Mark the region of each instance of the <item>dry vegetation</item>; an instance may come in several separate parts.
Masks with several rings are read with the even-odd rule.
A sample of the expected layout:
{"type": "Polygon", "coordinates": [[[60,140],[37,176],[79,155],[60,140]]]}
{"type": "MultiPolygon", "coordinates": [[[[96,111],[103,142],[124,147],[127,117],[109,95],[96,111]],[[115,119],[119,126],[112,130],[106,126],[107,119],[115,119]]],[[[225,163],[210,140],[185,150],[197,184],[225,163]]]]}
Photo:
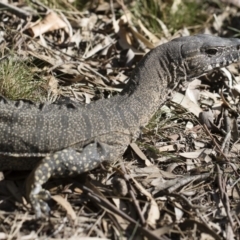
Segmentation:
{"type": "MultiPolygon", "coordinates": [[[[24,180],[28,173],[18,172],[4,172],[0,186],[0,239],[78,239],[82,237],[96,239],[240,239],[240,218],[239,149],[240,149],[237,117],[239,110],[239,66],[235,65],[226,69],[215,71],[206,77],[194,81],[188,89],[186,100],[182,102],[185,86],[181,86],[178,93],[154,117],[147,127],[142,130],[141,138],[127,150],[122,159],[108,165],[104,165],[75,179],[51,180],[46,185],[53,197],[50,203],[52,212],[48,219],[36,221],[29,205],[24,198],[23,191],[24,180]],[[213,123],[208,122],[208,118],[213,119],[213,123]]],[[[238,1],[218,1],[164,0],[106,1],[102,0],[76,1],[72,0],[48,1],[7,0],[0,2],[0,93],[11,99],[25,98],[35,101],[64,101],[69,98],[83,104],[103,98],[107,98],[120,92],[128,80],[132,70],[145,53],[156,46],[175,37],[199,33],[208,33],[223,36],[239,36],[240,16],[236,5],[238,1]]]]}

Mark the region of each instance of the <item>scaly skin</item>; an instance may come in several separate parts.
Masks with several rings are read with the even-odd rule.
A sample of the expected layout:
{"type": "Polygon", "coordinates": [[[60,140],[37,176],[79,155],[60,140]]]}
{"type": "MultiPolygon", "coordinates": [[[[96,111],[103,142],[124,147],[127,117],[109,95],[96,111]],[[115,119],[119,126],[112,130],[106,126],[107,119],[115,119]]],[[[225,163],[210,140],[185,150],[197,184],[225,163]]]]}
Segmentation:
{"type": "Polygon", "coordinates": [[[137,66],[127,86],[119,96],[98,101],[85,106],[75,103],[35,104],[28,101],[10,101],[3,98],[0,99],[0,170],[18,170],[33,169],[27,183],[28,195],[37,217],[41,216],[42,212],[47,213],[49,208],[46,202],[50,195],[42,186],[50,177],[60,177],[76,175],[94,168],[104,161],[112,161],[122,155],[129,144],[138,137],[140,127],[146,125],[156,111],[166,100],[169,91],[181,81],[189,81],[215,68],[226,66],[233,62],[239,61],[240,55],[240,39],[228,39],[206,35],[198,35],[187,37],[179,38],[157,47],[148,53],[137,66]]]}

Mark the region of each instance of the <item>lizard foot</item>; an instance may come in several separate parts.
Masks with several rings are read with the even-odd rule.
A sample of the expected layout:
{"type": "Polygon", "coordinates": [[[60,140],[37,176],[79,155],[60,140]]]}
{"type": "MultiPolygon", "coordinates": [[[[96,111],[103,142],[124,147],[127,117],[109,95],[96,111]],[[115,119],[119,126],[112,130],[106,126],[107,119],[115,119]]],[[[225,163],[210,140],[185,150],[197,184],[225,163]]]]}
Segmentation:
{"type": "Polygon", "coordinates": [[[46,201],[50,200],[51,197],[50,192],[42,188],[40,184],[34,184],[29,194],[29,199],[32,206],[34,210],[36,218],[40,218],[44,215],[43,214],[47,216],[49,215],[50,209],[46,201]]]}
{"type": "Polygon", "coordinates": [[[85,146],[82,152],[78,152],[71,148],[65,149],[54,153],[42,159],[35,168],[30,175],[27,181],[26,188],[28,197],[34,209],[37,218],[41,217],[42,213],[48,214],[50,210],[48,204],[45,202],[51,198],[50,193],[42,188],[42,185],[47,182],[50,177],[62,177],[75,176],[82,173],[93,169],[99,165],[103,161],[111,160],[114,156],[115,148],[113,150],[113,147],[103,143],[94,142],[85,146]]]}

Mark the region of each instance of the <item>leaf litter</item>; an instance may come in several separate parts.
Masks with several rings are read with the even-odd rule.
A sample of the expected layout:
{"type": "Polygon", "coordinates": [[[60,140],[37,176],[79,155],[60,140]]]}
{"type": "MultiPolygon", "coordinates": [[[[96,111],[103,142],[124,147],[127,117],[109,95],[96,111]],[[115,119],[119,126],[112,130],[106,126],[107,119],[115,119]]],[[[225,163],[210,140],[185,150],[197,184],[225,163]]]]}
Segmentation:
{"type": "MultiPolygon", "coordinates": [[[[87,239],[240,239],[239,200],[239,158],[240,144],[238,140],[239,84],[239,64],[220,70],[216,70],[206,76],[196,80],[188,86],[180,86],[165,106],[158,111],[148,125],[142,131],[140,139],[127,150],[123,158],[84,174],[75,179],[51,180],[45,185],[53,196],[50,205],[53,212],[47,221],[36,221],[29,205],[24,198],[22,191],[26,174],[4,173],[4,179],[0,183],[0,239],[39,239],[46,238],[77,239],[81,237],[87,239]]],[[[186,26],[173,32],[158,16],[151,16],[162,29],[161,34],[156,34],[150,30],[143,19],[136,19],[130,10],[132,5],[125,5],[123,1],[101,2],[89,1],[88,10],[80,12],[71,2],[62,1],[64,8],[51,8],[36,0],[29,1],[1,1],[0,6],[0,45],[1,57],[0,68],[1,94],[13,99],[26,98],[35,101],[61,102],[73,101],[85,104],[104,98],[109,98],[122,90],[136,65],[148,50],[175,37],[201,32],[229,36],[237,34],[234,23],[231,28],[226,27],[225,22],[231,23],[231,19],[237,16],[237,8],[231,5],[221,9],[215,4],[209,4],[209,17],[203,26],[186,26]],[[14,69],[25,69],[26,73],[2,71],[7,68],[14,69]]],[[[174,15],[182,1],[172,1],[171,11],[174,15]]]]}

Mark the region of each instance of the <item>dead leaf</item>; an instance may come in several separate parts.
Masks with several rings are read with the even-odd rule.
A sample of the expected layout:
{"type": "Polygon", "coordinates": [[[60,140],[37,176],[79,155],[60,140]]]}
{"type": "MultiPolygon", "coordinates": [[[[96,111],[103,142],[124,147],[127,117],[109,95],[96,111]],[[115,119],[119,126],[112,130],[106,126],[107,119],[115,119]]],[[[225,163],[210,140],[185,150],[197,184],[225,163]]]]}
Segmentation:
{"type": "Polygon", "coordinates": [[[59,195],[55,195],[50,197],[54,200],[66,210],[68,215],[70,216],[72,220],[75,220],[76,218],[76,214],[73,209],[70,203],[65,199],[63,197],[59,195]]]}
{"type": "Polygon", "coordinates": [[[177,202],[175,202],[174,205],[175,205],[174,210],[177,221],[179,222],[182,218],[184,214],[184,212],[180,209],[182,208],[180,204],[177,202]]]}
{"type": "Polygon", "coordinates": [[[198,106],[198,105],[193,102],[187,97],[183,95],[180,93],[175,92],[173,97],[172,100],[174,102],[179,104],[190,112],[192,112],[194,115],[198,117],[200,112],[203,110],[198,106]]]}
{"type": "Polygon", "coordinates": [[[210,149],[205,148],[205,149],[198,150],[193,152],[189,152],[179,153],[179,155],[185,158],[193,159],[195,158],[199,158],[204,152],[204,154],[208,154],[208,155],[212,153],[213,151],[214,150],[210,149]]]}
{"type": "Polygon", "coordinates": [[[148,37],[154,45],[155,47],[160,41],[160,39],[158,38],[145,27],[140,19],[139,18],[138,23],[139,25],[142,30],[148,37]]]}
{"type": "Polygon", "coordinates": [[[137,145],[137,144],[133,142],[133,143],[130,144],[131,147],[134,151],[141,159],[145,161],[145,165],[148,166],[152,166],[152,164],[147,158],[145,155],[137,145]]]}
{"type": "Polygon", "coordinates": [[[56,30],[64,28],[67,28],[67,25],[55,12],[51,11],[50,13],[45,16],[45,18],[38,22],[34,25],[28,29],[29,32],[32,37],[34,38],[47,32],[56,30]]]}
{"type": "Polygon", "coordinates": [[[139,40],[143,43],[150,49],[153,49],[155,46],[147,39],[133,28],[134,27],[129,26],[129,28],[134,37],[139,40]]]}
{"type": "Polygon", "coordinates": [[[199,120],[202,125],[204,125],[205,124],[208,128],[209,129],[213,128],[212,127],[211,123],[213,123],[214,119],[213,113],[211,109],[210,108],[206,111],[202,111],[199,115],[199,120]]]}
{"type": "Polygon", "coordinates": [[[169,145],[160,147],[159,148],[158,150],[161,152],[171,152],[175,151],[174,145],[169,145]]]}
{"type": "Polygon", "coordinates": [[[198,104],[199,97],[200,93],[199,86],[201,83],[202,82],[198,79],[194,79],[196,80],[191,81],[188,85],[185,95],[186,96],[193,102],[196,104],[198,104]]]}

